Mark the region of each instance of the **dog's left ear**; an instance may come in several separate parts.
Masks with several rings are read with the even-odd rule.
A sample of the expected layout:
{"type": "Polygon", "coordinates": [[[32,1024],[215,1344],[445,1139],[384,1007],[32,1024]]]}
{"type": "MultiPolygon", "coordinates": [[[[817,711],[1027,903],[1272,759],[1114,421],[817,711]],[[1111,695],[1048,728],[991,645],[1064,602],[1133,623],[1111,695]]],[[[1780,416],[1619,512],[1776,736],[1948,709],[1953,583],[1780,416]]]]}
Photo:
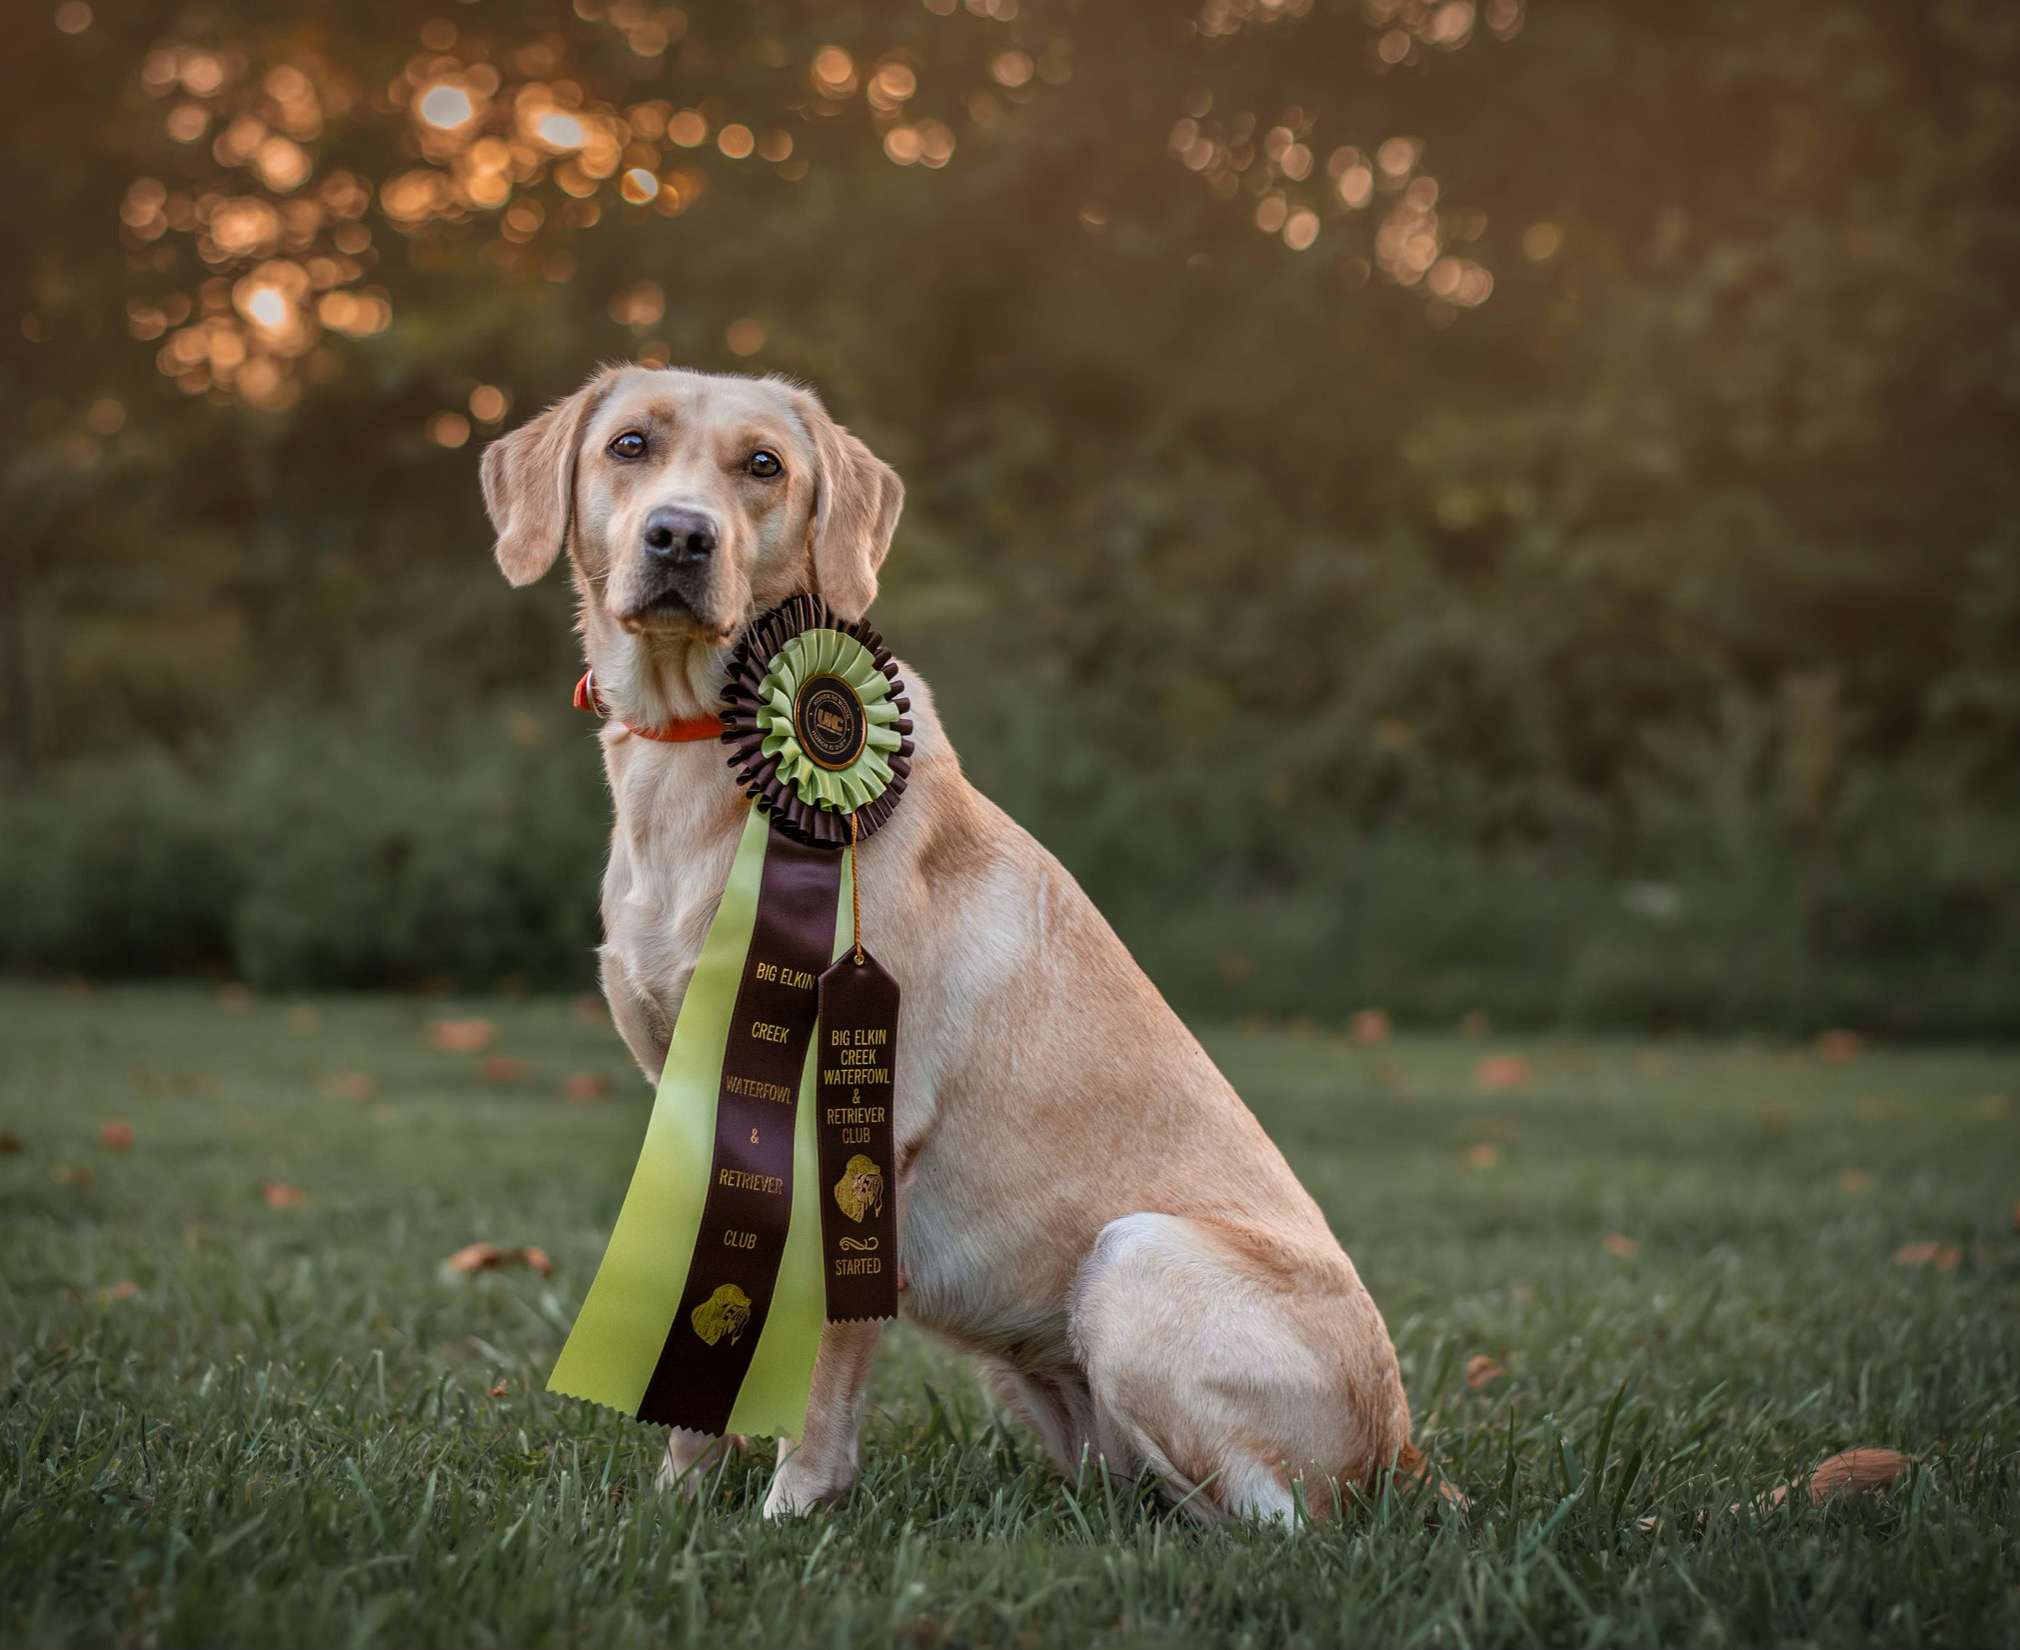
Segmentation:
{"type": "Polygon", "coordinates": [[[888,552],[903,503],[904,487],[896,472],[835,421],[812,392],[799,391],[795,396],[815,447],[818,469],[815,514],[811,531],[814,574],[820,594],[843,619],[861,620],[878,592],[878,570],[888,552]]]}
{"type": "Polygon", "coordinates": [[[480,470],[484,500],[497,536],[494,555],[509,581],[517,587],[534,582],[550,569],[567,542],[571,521],[577,455],[585,421],[602,396],[606,375],[602,374],[484,450],[480,470]]]}

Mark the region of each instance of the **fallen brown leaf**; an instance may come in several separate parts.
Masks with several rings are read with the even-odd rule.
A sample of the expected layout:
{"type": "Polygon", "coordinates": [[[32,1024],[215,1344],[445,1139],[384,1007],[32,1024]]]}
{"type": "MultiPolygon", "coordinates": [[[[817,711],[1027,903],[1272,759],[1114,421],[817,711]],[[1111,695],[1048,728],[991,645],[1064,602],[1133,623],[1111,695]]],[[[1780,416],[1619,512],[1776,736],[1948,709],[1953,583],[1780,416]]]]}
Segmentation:
{"type": "Polygon", "coordinates": [[[1503,1365],[1487,1354],[1477,1354],[1469,1359],[1466,1369],[1467,1384],[1474,1390],[1481,1390],[1505,1376],[1507,1372],[1503,1365]]]}
{"type": "MultiPolygon", "coordinates": [[[[0,1157],[23,1155],[25,1148],[19,1137],[11,1132],[0,1132],[0,1157]]],[[[2020,1205],[2016,1205],[2016,1225],[2020,1225],[2020,1205]]]]}
{"type": "Polygon", "coordinates": [[[1839,1496],[1871,1491],[1884,1491],[1918,1459],[1890,1448],[1857,1447],[1829,1457],[1816,1468],[1807,1483],[1812,1501],[1821,1503],[1839,1496]]]}
{"type": "Polygon", "coordinates": [[[610,1091],[609,1080],[601,1072],[577,1072],[565,1078],[562,1086],[564,1099],[570,1103],[584,1103],[597,1101],[607,1097],[610,1091]]]}
{"type": "Polygon", "coordinates": [[[1462,1019],[1460,1028],[1463,1035],[1475,1039],[1487,1036],[1491,1030],[1491,1021],[1483,1011],[1474,1010],[1467,1013],[1462,1019]]]}
{"type": "Polygon", "coordinates": [[[1638,1253],[1638,1243],[1633,1239],[1617,1232],[1609,1232],[1602,1238],[1602,1247],[1609,1253],[1625,1258],[1630,1258],[1638,1253]]]}
{"type": "Polygon", "coordinates": [[[1863,1037],[1855,1031],[1844,1029],[1833,1029],[1825,1032],[1818,1038],[1817,1049],[1822,1058],[1833,1063],[1845,1063],[1856,1059],[1863,1050],[1863,1037]]]}
{"type": "Polygon", "coordinates": [[[1849,1194],[1857,1194],[1867,1189],[1871,1181],[1870,1172],[1853,1168],[1847,1168],[1840,1173],[1839,1180],[1840,1189],[1849,1194]]]}
{"type": "Polygon", "coordinates": [[[248,1008],[251,1001],[251,994],[248,988],[241,984],[228,983],[218,988],[218,1004],[227,1011],[240,1012],[248,1008]]]}
{"type": "Polygon", "coordinates": [[[575,1004],[575,1016],[580,1023],[591,1025],[607,1025],[609,1021],[608,1010],[602,998],[593,994],[584,994],[577,997],[575,1004]]]}
{"type": "Polygon", "coordinates": [[[523,1058],[507,1055],[491,1055],[482,1060],[479,1067],[480,1075],[487,1081],[498,1083],[511,1083],[524,1079],[529,1069],[528,1064],[523,1058]]]}
{"type": "Polygon", "coordinates": [[[533,1246],[509,1248],[490,1242],[479,1242],[468,1245],[443,1261],[444,1270],[468,1275],[522,1264],[544,1277],[553,1275],[555,1267],[550,1257],[540,1248],[533,1246]]]}
{"type": "Polygon", "coordinates": [[[131,1149],[134,1143],[134,1132],[130,1124],[122,1121],[110,1121],[101,1125],[98,1134],[100,1146],[109,1151],[123,1152],[131,1149]]]}
{"type": "Polygon", "coordinates": [[[50,1171],[50,1178],[56,1184],[73,1186],[80,1190],[91,1190],[95,1184],[95,1174],[90,1168],[56,1164],[50,1171]]]}
{"type": "Polygon", "coordinates": [[[494,1398],[502,1398],[508,1396],[508,1386],[506,1382],[501,1382],[488,1389],[488,1396],[494,1398]]]}
{"type": "Polygon", "coordinates": [[[1475,1074],[1476,1085],[1484,1089],[1496,1090],[1525,1086],[1532,1078],[1532,1068],[1525,1058],[1515,1055],[1484,1056],[1476,1063],[1475,1074]]]}
{"type": "Polygon", "coordinates": [[[270,1182],[263,1185],[261,1193],[268,1206],[275,1209],[299,1207],[305,1205],[309,1200],[307,1192],[300,1187],[284,1183],[270,1182]]]}
{"type": "Polygon", "coordinates": [[[1500,1163],[1502,1153],[1498,1146],[1490,1143],[1483,1142],[1468,1146],[1461,1159],[1467,1167],[1473,1169],[1491,1169],[1500,1163]]]}
{"type": "MultiPolygon", "coordinates": [[[[1406,1442],[1397,1456],[1394,1471],[1397,1477],[1412,1484],[1421,1483],[1430,1471],[1428,1459],[1413,1444],[1406,1442]]],[[[1446,1479],[1439,1477],[1436,1482],[1439,1499],[1459,1511],[1470,1510],[1470,1499],[1446,1479]]]]}
{"type": "Polygon", "coordinates": [[[328,1073],[318,1079],[318,1087],[324,1094],[336,1098],[361,1101],[373,1099],[378,1094],[378,1084],[370,1074],[359,1072],[328,1073]]]}
{"type": "Polygon", "coordinates": [[[495,1023],[484,1019],[457,1020],[439,1019],[430,1023],[428,1034],[430,1045],[445,1052],[473,1053],[482,1051],[495,1040],[497,1029],[495,1023]]]}
{"type": "Polygon", "coordinates": [[[1897,1252],[1895,1258],[1897,1264],[1909,1267],[1932,1267],[1942,1271],[1954,1271],[1961,1261],[1961,1248],[1954,1245],[1946,1245],[1931,1241],[1904,1244],[1897,1252]]]}
{"type": "Polygon", "coordinates": [[[131,1299],[138,1293],[138,1285],[131,1280],[122,1280],[101,1292],[101,1299],[107,1302],[131,1299]]]}
{"type": "Polygon", "coordinates": [[[1392,1025],[1389,1014],[1380,1009],[1364,1009],[1353,1014],[1349,1023],[1349,1034],[1356,1043],[1372,1046],[1387,1042],[1392,1032],[1392,1025]]]}
{"type": "Polygon", "coordinates": [[[466,1246],[446,1259],[443,1264],[448,1269],[467,1274],[494,1269],[508,1264],[508,1251],[496,1243],[478,1242],[466,1246]]]}

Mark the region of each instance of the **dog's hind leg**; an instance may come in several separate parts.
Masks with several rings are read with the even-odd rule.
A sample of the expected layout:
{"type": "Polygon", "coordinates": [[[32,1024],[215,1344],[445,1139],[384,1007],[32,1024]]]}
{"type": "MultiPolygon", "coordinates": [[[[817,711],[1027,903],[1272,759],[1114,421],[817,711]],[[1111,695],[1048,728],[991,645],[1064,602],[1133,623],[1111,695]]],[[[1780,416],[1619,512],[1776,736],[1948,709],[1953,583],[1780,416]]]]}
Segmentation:
{"type": "Polygon", "coordinates": [[[779,1466],[764,1503],[764,1516],[770,1521],[842,1499],[854,1482],[858,1458],[859,1432],[873,1359],[881,1328],[881,1321],[861,1321],[827,1325],[822,1330],[803,1435],[798,1439],[779,1439],[779,1466]]]}
{"type": "Polygon", "coordinates": [[[1408,1413],[1394,1354],[1379,1314],[1344,1256],[1215,1222],[1137,1213],[1105,1226],[1080,1271],[1073,1308],[1072,1330],[1089,1376],[1097,1441],[1111,1460],[1133,1456],[1147,1463],[1191,1516],[1208,1520],[1221,1515],[1291,1520],[1300,1498],[1314,1515],[1330,1514],[1341,1491],[1392,1465],[1408,1440],[1408,1413]]]}

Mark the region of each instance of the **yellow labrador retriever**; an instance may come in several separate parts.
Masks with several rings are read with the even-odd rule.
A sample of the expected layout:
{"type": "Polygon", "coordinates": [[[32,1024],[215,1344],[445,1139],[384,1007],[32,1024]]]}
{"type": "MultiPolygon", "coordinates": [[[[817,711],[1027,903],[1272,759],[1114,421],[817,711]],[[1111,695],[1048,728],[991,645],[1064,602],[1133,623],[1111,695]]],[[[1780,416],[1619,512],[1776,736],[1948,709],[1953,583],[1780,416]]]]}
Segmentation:
{"type": "MultiPolygon", "coordinates": [[[[1289,1516],[1298,1484],[1314,1511],[1413,1453],[1397,1361],[1381,1315],[1316,1207],[1268,1137],[1063,867],[966,780],[917,675],[905,670],[917,747],[904,805],[860,853],[864,941],[904,986],[894,1114],[906,1316],[977,1356],[990,1389],[1033,1426],[1065,1472],[1097,1459],[1126,1474],[1148,1468],[1194,1515],[1289,1516]]],[[[587,656],[609,717],[601,738],[616,820],[603,890],[602,982],[617,1025],[649,1081],[657,1082],[684,993],[726,881],[747,805],[717,742],[667,743],[631,731],[712,714],[729,649],[749,620],[794,593],[817,592],[846,618],[870,607],[903,500],[900,479],[803,389],[783,381],[615,366],[485,451],[481,473],[500,566],[515,586],[538,579],[568,550],[587,656]]],[[[878,1325],[849,1323],[823,1330],[804,1437],[782,1441],[765,1513],[773,1518],[842,1496],[850,1486],[878,1325]]],[[[675,1430],[668,1445],[667,1478],[691,1484],[722,1443],[675,1430]]]]}

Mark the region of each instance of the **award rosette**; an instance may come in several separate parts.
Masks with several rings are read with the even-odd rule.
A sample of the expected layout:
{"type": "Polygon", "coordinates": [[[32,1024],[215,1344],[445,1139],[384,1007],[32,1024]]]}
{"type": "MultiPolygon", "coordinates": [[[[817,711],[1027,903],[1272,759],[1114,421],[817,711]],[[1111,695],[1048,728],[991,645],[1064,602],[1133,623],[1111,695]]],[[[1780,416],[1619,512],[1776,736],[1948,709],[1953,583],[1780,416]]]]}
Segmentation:
{"type": "Polygon", "coordinates": [[[889,820],[904,790],[912,749],[908,702],[890,652],[867,624],[840,621],[817,596],[798,596],[753,622],[732,657],[721,714],[731,767],[753,801],[724,892],[684,997],[634,1175],[600,1267],[549,1381],[549,1389],[704,1434],[796,1435],[802,1430],[822,1323],[896,1316],[898,1267],[891,1108],[899,987],[860,945],[854,847],[889,820]]]}

